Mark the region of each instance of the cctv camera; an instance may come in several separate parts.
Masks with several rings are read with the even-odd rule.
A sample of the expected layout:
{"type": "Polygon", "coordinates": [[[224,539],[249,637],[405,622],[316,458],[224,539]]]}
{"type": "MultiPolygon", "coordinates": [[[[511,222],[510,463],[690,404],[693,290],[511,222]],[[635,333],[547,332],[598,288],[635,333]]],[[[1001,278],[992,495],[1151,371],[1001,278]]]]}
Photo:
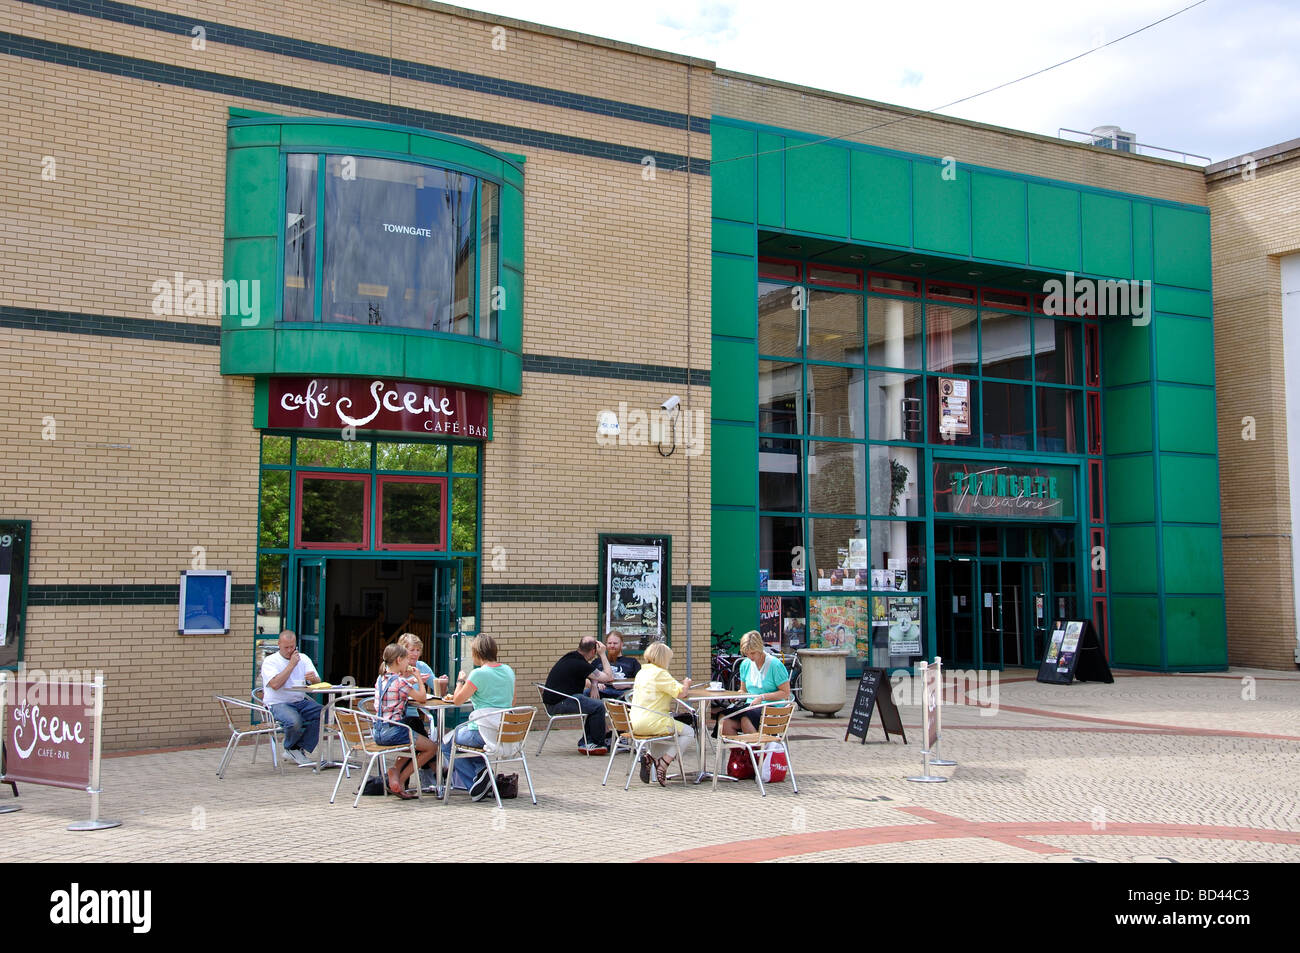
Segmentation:
{"type": "Polygon", "coordinates": [[[661,406],[664,411],[671,411],[676,409],[680,404],[680,397],[676,395],[673,395],[663,402],[661,406]]]}

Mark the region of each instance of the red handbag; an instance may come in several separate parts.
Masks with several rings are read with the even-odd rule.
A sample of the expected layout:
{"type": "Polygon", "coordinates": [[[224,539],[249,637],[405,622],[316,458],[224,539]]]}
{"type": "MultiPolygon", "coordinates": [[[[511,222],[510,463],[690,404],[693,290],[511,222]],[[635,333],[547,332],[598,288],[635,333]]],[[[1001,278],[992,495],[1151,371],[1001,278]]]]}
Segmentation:
{"type": "Polygon", "coordinates": [[[740,780],[746,780],[755,778],[754,769],[747,751],[742,748],[731,748],[725,774],[729,777],[740,780]]]}

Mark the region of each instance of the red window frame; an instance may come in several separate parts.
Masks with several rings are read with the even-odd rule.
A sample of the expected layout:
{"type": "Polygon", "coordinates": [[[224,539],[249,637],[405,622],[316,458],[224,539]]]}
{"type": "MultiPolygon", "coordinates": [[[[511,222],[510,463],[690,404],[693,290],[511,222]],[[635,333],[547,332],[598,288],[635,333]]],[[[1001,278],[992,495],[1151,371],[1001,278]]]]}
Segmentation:
{"type": "Polygon", "coordinates": [[[867,280],[868,290],[872,292],[915,298],[921,298],[923,281],[915,276],[909,276],[874,272],[868,273],[867,280]],[[914,286],[915,290],[911,291],[879,287],[873,283],[878,279],[900,281],[914,286]]]}
{"type": "Polygon", "coordinates": [[[804,277],[803,263],[796,261],[774,258],[760,258],[758,260],[758,277],[762,279],[801,282],[804,277]],[[784,275],[780,275],[769,272],[764,274],[764,264],[772,264],[793,267],[796,273],[794,278],[784,275]]]}
{"type": "Polygon", "coordinates": [[[1089,554],[1089,570],[1091,578],[1091,588],[1093,593],[1104,593],[1106,589],[1106,582],[1107,568],[1097,569],[1092,568],[1092,554],[1100,546],[1103,556],[1103,565],[1105,565],[1105,560],[1108,556],[1104,544],[1104,530],[1098,527],[1090,530],[1091,548],[1089,554]]]}
{"type": "Polygon", "coordinates": [[[1085,386],[1094,387],[1100,387],[1100,361],[1099,325],[1093,322],[1084,322],[1085,386]]]}
{"type": "Polygon", "coordinates": [[[1101,404],[1101,395],[1099,391],[1091,390],[1086,392],[1087,432],[1087,454],[1100,455],[1102,451],[1101,404]]]}
{"type": "Polygon", "coordinates": [[[979,302],[979,290],[977,286],[957,282],[934,280],[925,280],[925,294],[927,298],[972,306],[977,306],[979,302]],[[935,288],[943,288],[962,289],[972,293],[969,298],[944,294],[931,290],[935,288]]]}
{"type": "MultiPolygon", "coordinates": [[[[1032,296],[1032,310],[1036,313],[1045,315],[1045,302],[1048,296],[1042,293],[1037,293],[1032,296]]],[[[1052,317],[1065,317],[1065,315],[1056,315],[1052,317]]]]}
{"type": "Polygon", "coordinates": [[[805,276],[809,286],[838,287],[859,290],[863,288],[863,274],[861,270],[809,262],[806,266],[805,276]],[[841,282],[813,277],[813,269],[823,270],[846,275],[852,280],[841,282]]]}
{"type": "Polygon", "coordinates": [[[295,510],[294,545],[296,549],[317,550],[370,550],[370,535],[371,497],[370,474],[344,473],[326,471],[298,470],[296,474],[294,491],[296,504],[295,510]],[[351,482],[360,482],[363,486],[362,523],[362,538],[361,543],[307,542],[302,539],[303,517],[303,483],[305,479],[351,482]]]}
{"type": "Polygon", "coordinates": [[[1104,498],[1103,469],[1101,460],[1088,460],[1089,483],[1088,492],[1089,521],[1094,524],[1101,524],[1105,522],[1104,511],[1104,498]]]}
{"type": "Polygon", "coordinates": [[[1093,602],[1093,616],[1094,624],[1100,639],[1102,650],[1107,660],[1109,661],[1107,601],[1105,597],[1094,597],[1093,602]]]}
{"type": "Polygon", "coordinates": [[[1008,311],[1017,311],[1030,312],[1030,297],[1028,293],[994,288],[981,288],[979,294],[979,305],[984,308],[1008,311]],[[990,294],[1005,295],[1019,300],[1018,305],[1006,302],[991,302],[986,298],[990,294]]]}
{"type": "Polygon", "coordinates": [[[447,550],[447,523],[448,519],[447,504],[447,477],[436,477],[390,474],[377,474],[376,479],[376,517],[375,522],[376,550],[400,551],[442,552],[447,550]],[[439,525],[439,542],[435,544],[385,544],[383,540],[383,499],[384,485],[391,483],[437,484],[440,490],[439,525]]]}

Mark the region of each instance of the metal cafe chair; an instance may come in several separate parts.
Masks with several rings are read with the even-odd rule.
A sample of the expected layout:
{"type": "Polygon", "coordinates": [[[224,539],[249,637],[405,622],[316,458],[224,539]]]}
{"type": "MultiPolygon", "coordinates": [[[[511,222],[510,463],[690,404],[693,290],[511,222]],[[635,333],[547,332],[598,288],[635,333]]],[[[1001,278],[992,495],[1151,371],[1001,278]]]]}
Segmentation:
{"type": "MultiPolygon", "coordinates": [[[[367,780],[376,762],[381,761],[381,779],[385,796],[389,793],[385,774],[384,759],[391,754],[404,758],[409,757],[418,764],[414,732],[408,725],[376,717],[359,710],[336,707],[334,713],[344,751],[343,758],[345,764],[354,752],[369,758],[364,772],[359,781],[353,807],[357,807],[367,780]],[[397,725],[408,732],[408,743],[395,745],[379,745],[373,739],[373,726],[379,722],[397,725]]],[[[333,805],[346,772],[340,769],[330,800],[333,805]]],[[[417,797],[423,796],[417,783],[417,797]]]]}
{"type": "Polygon", "coordinates": [[[266,706],[225,696],[216,695],[215,698],[221,706],[226,717],[231,734],[217,772],[217,778],[222,779],[235,750],[244,738],[254,738],[253,762],[263,736],[270,736],[273,765],[283,777],[283,766],[276,749],[276,735],[283,736],[283,729],[266,706]],[[251,724],[242,724],[245,720],[251,718],[251,724]]]}
{"type": "Polygon", "coordinates": [[[679,734],[675,729],[671,733],[653,734],[637,734],[631,725],[632,710],[648,711],[661,716],[665,714],[626,702],[608,699],[604,703],[610,723],[618,735],[620,741],[628,741],[627,748],[618,743],[612,746],[602,786],[606,784],[616,755],[621,750],[629,750],[633,755],[625,785],[625,791],[629,789],[631,779],[644,751],[652,742],[672,740],[676,749],[679,773],[682,783],[686,785],[686,772],[681,754],[679,734]]]}
{"type": "Polygon", "coordinates": [[[766,795],[757,755],[763,754],[769,745],[776,745],[786,756],[789,774],[794,793],[798,793],[797,782],[791,761],[786,737],[795,707],[790,701],[762,704],[762,712],[758,731],[733,735],[725,735],[719,729],[712,788],[716,791],[718,772],[725,770],[724,751],[734,748],[743,748],[747,752],[755,773],[755,777],[762,796],[766,795]]]}
{"type": "Polygon", "coordinates": [[[547,711],[548,721],[536,754],[540,755],[554,722],[566,719],[574,719],[578,720],[579,730],[585,730],[587,715],[582,712],[581,703],[576,695],[566,694],[547,687],[542,683],[534,683],[538,689],[543,711],[547,711]],[[579,708],[578,712],[551,714],[547,705],[548,696],[552,699],[550,704],[559,704],[561,699],[570,699],[575,701],[579,708]]]}
{"type": "Polygon", "coordinates": [[[498,722],[497,740],[489,746],[473,746],[456,741],[452,744],[446,784],[444,788],[443,799],[445,804],[451,792],[456,760],[460,754],[484,761],[498,809],[503,807],[496,779],[496,768],[500,765],[515,762],[522,764],[532,803],[536,805],[537,801],[526,757],[526,740],[537,711],[533,706],[522,706],[490,713],[480,720],[492,719],[498,722]]]}

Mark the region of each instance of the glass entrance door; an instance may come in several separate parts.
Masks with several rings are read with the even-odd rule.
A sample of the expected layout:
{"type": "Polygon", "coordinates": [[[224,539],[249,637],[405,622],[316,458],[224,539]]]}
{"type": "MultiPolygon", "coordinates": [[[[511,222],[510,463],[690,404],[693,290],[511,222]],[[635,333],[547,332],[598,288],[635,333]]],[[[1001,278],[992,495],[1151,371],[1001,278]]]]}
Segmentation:
{"type": "Polygon", "coordinates": [[[976,564],[973,559],[950,558],[937,562],[935,575],[938,625],[937,654],[951,666],[977,667],[977,655],[975,641],[977,605],[978,600],[975,594],[974,579],[976,564]]]}
{"type": "Polygon", "coordinates": [[[325,560],[322,556],[298,559],[296,632],[300,652],[311,660],[317,672],[322,672],[322,655],[324,632],[323,606],[325,597],[325,560]]]}
{"type": "Polygon", "coordinates": [[[433,564],[433,597],[432,630],[433,644],[430,649],[435,671],[448,674],[453,685],[460,666],[459,634],[461,582],[459,561],[438,561],[433,564]]]}

